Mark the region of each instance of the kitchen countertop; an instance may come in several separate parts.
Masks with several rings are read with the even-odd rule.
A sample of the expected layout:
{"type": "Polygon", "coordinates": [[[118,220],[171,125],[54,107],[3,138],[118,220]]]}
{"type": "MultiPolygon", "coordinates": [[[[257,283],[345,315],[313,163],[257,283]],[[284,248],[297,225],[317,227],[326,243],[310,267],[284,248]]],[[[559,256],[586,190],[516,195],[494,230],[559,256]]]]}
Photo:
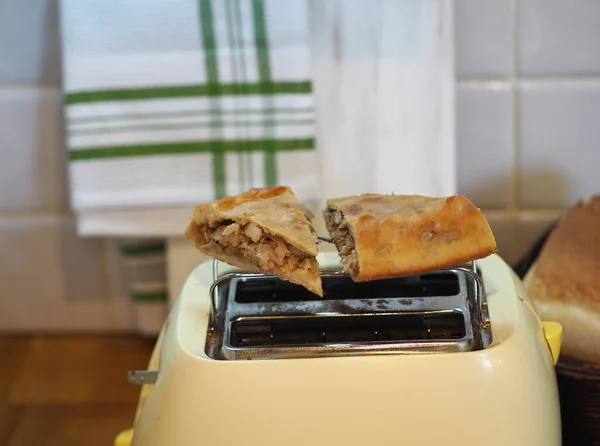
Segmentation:
{"type": "Polygon", "coordinates": [[[116,435],[132,424],[140,388],[127,382],[127,370],[145,368],[156,341],[127,335],[109,336],[0,336],[0,435],[0,444],[8,446],[78,446],[82,444],[89,446],[111,445],[116,435]]]}

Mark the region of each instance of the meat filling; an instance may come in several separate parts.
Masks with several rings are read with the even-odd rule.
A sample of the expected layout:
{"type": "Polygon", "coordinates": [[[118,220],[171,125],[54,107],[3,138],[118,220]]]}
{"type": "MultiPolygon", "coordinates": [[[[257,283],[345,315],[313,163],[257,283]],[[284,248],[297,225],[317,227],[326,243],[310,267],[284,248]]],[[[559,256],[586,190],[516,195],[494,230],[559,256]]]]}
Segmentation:
{"type": "Polygon", "coordinates": [[[337,249],[341,258],[343,264],[348,271],[354,273],[358,271],[358,259],[355,247],[355,240],[349,230],[348,224],[343,217],[343,212],[339,209],[328,208],[325,213],[325,219],[328,230],[337,249]]]}
{"type": "Polygon", "coordinates": [[[201,245],[217,244],[228,253],[235,254],[241,253],[246,257],[257,261],[259,268],[264,271],[270,271],[276,268],[290,272],[300,269],[309,271],[316,268],[316,260],[293,246],[285,242],[282,238],[265,232],[259,227],[252,223],[237,223],[230,220],[213,222],[209,225],[198,226],[198,230],[201,235],[201,245]]]}

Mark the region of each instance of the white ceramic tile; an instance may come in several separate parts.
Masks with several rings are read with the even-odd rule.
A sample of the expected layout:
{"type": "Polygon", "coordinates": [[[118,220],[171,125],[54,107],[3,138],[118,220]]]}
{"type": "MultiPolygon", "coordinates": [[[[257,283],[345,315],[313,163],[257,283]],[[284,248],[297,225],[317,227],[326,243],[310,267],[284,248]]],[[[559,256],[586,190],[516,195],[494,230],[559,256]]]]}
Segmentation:
{"type": "Polygon", "coordinates": [[[0,330],[94,330],[127,328],[127,307],[130,302],[112,297],[108,278],[104,242],[98,239],[81,239],[76,234],[74,222],[70,220],[51,218],[23,219],[16,218],[0,219],[0,272],[0,330]]]}
{"type": "Polygon", "coordinates": [[[546,212],[542,213],[533,213],[521,213],[518,218],[517,225],[517,240],[515,256],[517,260],[519,259],[531,249],[534,245],[557,220],[561,217],[561,213],[550,213],[546,212]]]}
{"type": "Polygon", "coordinates": [[[509,75],[511,66],[511,33],[510,0],[456,0],[454,4],[456,68],[458,76],[464,78],[500,77],[509,75]]]}
{"type": "Polygon", "coordinates": [[[483,211],[486,218],[489,223],[495,237],[499,256],[504,259],[507,263],[511,264],[515,261],[514,250],[514,244],[515,230],[514,221],[509,214],[505,212],[483,211]]]}
{"type": "Polygon", "coordinates": [[[41,84],[58,86],[60,82],[60,44],[57,0],[2,0],[0,4],[0,84],[21,85],[34,85],[41,84]]]}
{"type": "Polygon", "coordinates": [[[600,115],[600,83],[576,82],[578,83],[539,83],[522,85],[519,92],[519,204],[525,208],[563,208],[574,204],[578,199],[587,198],[592,194],[600,192],[598,169],[600,165],[600,127],[597,120],[600,115]]]}
{"type": "Polygon", "coordinates": [[[571,75],[600,75],[600,51],[598,47],[600,40],[600,2],[596,0],[519,0],[518,5],[518,72],[523,75],[544,76],[571,75]]]}
{"type": "Polygon", "coordinates": [[[457,93],[457,169],[458,191],[473,200],[478,206],[488,208],[502,208],[508,205],[510,194],[510,178],[512,166],[512,139],[511,94],[509,84],[499,83],[488,83],[483,86],[459,86],[457,93]]]}
{"type": "Polygon", "coordinates": [[[62,116],[59,91],[45,89],[41,90],[24,88],[12,90],[0,90],[0,158],[0,212],[29,211],[54,211],[68,209],[68,202],[66,184],[65,152],[63,148],[62,129],[62,116]]]}

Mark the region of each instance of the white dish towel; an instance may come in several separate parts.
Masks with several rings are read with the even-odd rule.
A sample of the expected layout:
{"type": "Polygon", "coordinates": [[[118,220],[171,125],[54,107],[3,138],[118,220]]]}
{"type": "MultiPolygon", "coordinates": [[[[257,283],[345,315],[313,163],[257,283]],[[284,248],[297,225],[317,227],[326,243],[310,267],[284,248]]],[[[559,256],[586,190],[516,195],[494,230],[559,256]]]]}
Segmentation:
{"type": "Polygon", "coordinates": [[[66,141],[68,149],[71,201],[81,235],[160,236],[182,233],[193,206],[201,202],[265,185],[288,184],[306,201],[318,201],[320,191],[314,140],[313,101],[311,80],[308,7],[307,0],[189,0],[151,1],[61,0],[66,141]]]}

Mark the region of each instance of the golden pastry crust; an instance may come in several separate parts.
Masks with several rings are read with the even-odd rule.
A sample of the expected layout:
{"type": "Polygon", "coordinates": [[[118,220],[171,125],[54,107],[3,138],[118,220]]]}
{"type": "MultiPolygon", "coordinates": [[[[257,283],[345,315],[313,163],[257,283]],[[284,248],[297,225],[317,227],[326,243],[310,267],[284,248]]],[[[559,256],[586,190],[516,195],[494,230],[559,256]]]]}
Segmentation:
{"type": "Polygon", "coordinates": [[[304,286],[314,293],[322,296],[322,286],[316,259],[318,249],[311,226],[302,207],[291,189],[286,186],[253,189],[242,194],[199,205],[195,208],[186,231],[187,238],[193,241],[197,249],[222,261],[249,271],[273,274],[281,278],[304,286]]]}
{"type": "Polygon", "coordinates": [[[329,231],[337,246],[346,270],[357,282],[389,277],[403,276],[455,265],[483,257],[496,252],[496,242],[486,219],[475,205],[465,197],[458,195],[440,198],[411,195],[391,195],[363,194],[365,195],[327,200],[326,218],[329,231]],[[349,233],[342,238],[344,230],[349,233]]]}

